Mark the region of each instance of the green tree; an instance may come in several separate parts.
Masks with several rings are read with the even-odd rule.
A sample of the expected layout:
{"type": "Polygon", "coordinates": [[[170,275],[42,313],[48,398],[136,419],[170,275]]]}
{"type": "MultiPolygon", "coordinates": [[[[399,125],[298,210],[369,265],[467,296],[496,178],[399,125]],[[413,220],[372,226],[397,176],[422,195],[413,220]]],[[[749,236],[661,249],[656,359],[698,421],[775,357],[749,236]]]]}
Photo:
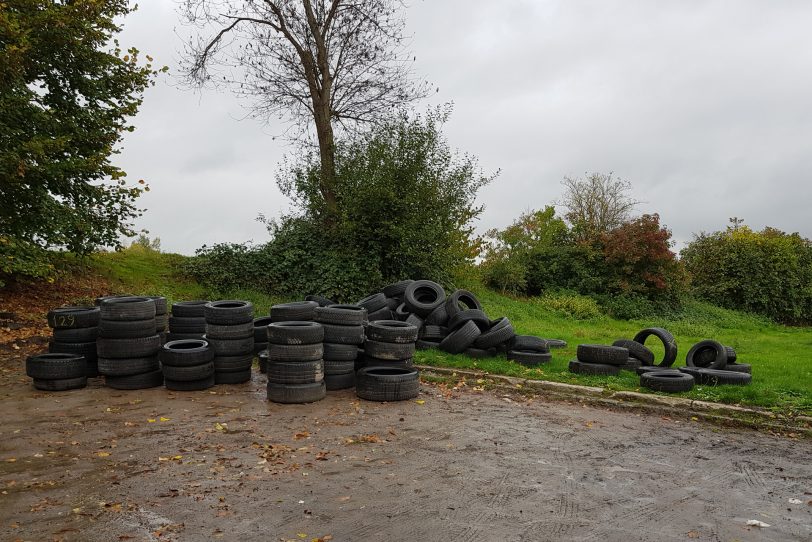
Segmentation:
{"type": "Polygon", "coordinates": [[[148,56],[142,63],[135,47],[123,52],[114,37],[121,29],[120,20],[132,11],[127,0],[86,1],[4,0],[0,5],[0,282],[14,274],[43,275],[47,273],[46,249],[57,246],[83,255],[99,245],[119,246],[120,235],[133,236],[132,220],[141,214],[134,201],[147,188],[142,181],[128,186],[124,172],[111,162],[111,156],[118,153],[123,134],[134,129],[127,121],[137,113],[144,91],[157,75],[148,56]]]}

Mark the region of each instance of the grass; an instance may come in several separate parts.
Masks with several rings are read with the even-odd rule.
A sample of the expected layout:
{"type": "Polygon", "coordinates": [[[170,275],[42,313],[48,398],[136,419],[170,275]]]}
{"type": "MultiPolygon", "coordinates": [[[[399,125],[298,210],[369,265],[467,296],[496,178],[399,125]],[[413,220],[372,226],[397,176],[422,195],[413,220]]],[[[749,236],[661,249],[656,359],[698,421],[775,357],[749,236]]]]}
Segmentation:
{"type": "MultiPolygon", "coordinates": [[[[638,375],[625,371],[614,377],[585,376],[568,373],[567,362],[574,357],[577,343],[610,343],[619,338],[631,338],[643,327],[659,326],[667,328],[677,339],[679,352],[676,365],[684,365],[684,356],[691,345],[703,339],[715,339],[737,350],[739,361],[753,365],[753,383],[748,386],[696,386],[692,391],[674,395],[729,404],[765,407],[786,415],[801,414],[812,415],[812,328],[797,328],[781,326],[762,318],[689,300],[679,318],[644,321],[622,321],[599,315],[590,309],[579,313],[590,317],[578,319],[571,310],[572,299],[560,304],[549,298],[515,299],[489,290],[472,281],[464,286],[476,294],[490,317],[509,316],[518,333],[566,340],[569,347],[553,351],[553,361],[539,368],[529,369],[500,357],[488,359],[473,359],[466,356],[446,354],[435,350],[418,352],[415,359],[418,363],[446,367],[484,370],[491,373],[569,383],[599,386],[613,390],[649,391],[640,387],[638,375]]],[[[252,290],[217,292],[208,291],[180,271],[184,256],[159,253],[136,247],[120,252],[94,255],[90,263],[92,270],[108,278],[121,293],[164,295],[171,301],[195,299],[244,299],[254,302],[257,315],[268,314],[272,304],[287,300],[252,290]]],[[[647,344],[660,358],[663,347],[652,337],[647,344]]]]}

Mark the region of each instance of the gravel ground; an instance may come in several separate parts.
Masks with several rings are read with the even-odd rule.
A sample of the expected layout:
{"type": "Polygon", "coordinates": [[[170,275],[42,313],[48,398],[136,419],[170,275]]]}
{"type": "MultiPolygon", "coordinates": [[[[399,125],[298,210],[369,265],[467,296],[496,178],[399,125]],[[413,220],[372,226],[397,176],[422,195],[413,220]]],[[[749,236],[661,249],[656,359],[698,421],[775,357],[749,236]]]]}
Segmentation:
{"type": "Polygon", "coordinates": [[[310,405],[275,405],[264,400],[264,377],[256,372],[251,384],[219,387],[204,392],[172,393],[162,388],[130,392],[107,389],[96,379],[87,389],[51,394],[35,391],[19,369],[4,368],[0,380],[0,540],[114,541],[119,540],[338,540],[520,541],[529,540],[661,541],[812,540],[812,442],[685,421],[497,393],[464,386],[424,385],[420,400],[389,404],[360,402],[351,391],[333,392],[326,400],[310,405]],[[747,520],[760,520],[770,527],[747,527],[747,520]]]}

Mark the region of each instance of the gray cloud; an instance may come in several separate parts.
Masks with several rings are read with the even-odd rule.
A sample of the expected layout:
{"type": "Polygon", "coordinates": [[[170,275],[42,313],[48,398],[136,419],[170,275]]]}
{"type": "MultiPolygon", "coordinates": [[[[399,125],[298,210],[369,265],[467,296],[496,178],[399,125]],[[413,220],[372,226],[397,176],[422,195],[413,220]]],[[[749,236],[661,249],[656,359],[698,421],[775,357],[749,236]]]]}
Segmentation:
{"type": "MultiPolygon", "coordinates": [[[[642,212],[658,212],[680,242],[688,241],[693,232],[723,228],[731,216],[744,217],[752,227],[774,226],[812,236],[809,203],[812,199],[812,100],[812,33],[812,4],[805,2],[713,1],[659,2],[641,1],[446,1],[415,2],[408,10],[408,27],[417,59],[415,71],[441,89],[425,105],[453,101],[456,109],[445,131],[452,146],[478,156],[485,171],[501,170],[501,176],[479,194],[486,210],[478,226],[482,229],[509,224],[521,211],[544,206],[561,197],[560,179],[590,171],[612,172],[632,182],[642,212]]],[[[161,237],[165,249],[188,253],[204,243],[266,239],[265,229],[254,218],[261,212],[273,216],[290,207],[273,182],[276,168],[288,147],[271,137],[284,129],[273,120],[268,126],[244,118],[244,107],[229,93],[182,91],[170,77],[149,91],[119,161],[133,178],[147,178],[152,188],[140,203],[149,209],[138,225],[161,237]]],[[[170,2],[152,2],[127,20],[123,43],[136,45],[176,71],[176,60],[184,32],[170,2]]]]}

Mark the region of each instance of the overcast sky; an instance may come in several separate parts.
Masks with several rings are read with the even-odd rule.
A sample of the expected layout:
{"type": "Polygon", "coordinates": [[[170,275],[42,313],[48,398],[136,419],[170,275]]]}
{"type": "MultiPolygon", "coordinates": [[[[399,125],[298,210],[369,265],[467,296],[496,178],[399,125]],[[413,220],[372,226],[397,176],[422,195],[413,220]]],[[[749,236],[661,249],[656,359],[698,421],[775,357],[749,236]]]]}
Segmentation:
{"type": "MultiPolygon", "coordinates": [[[[501,170],[501,175],[478,195],[486,209],[477,225],[479,230],[507,225],[524,211],[543,207],[561,197],[561,178],[592,172],[612,172],[632,183],[634,196],[644,202],[639,212],[658,212],[681,246],[694,232],[723,229],[732,215],[744,218],[755,229],[768,225],[812,236],[812,1],[794,1],[508,0],[412,0],[407,13],[407,33],[413,36],[416,75],[426,79],[440,91],[418,107],[454,101],[455,110],[445,132],[452,147],[476,155],[486,173],[501,170]]],[[[291,208],[273,181],[277,166],[289,148],[277,137],[284,125],[244,119],[247,106],[226,91],[199,93],[181,90],[170,75],[149,90],[118,160],[133,180],[146,179],[152,189],[139,202],[147,211],[136,225],[161,238],[163,250],[190,254],[203,244],[267,240],[266,230],[255,218],[260,213],[273,217],[291,208]]],[[[122,44],[137,46],[175,73],[185,29],[169,0],[150,0],[126,20],[122,44]]]]}

